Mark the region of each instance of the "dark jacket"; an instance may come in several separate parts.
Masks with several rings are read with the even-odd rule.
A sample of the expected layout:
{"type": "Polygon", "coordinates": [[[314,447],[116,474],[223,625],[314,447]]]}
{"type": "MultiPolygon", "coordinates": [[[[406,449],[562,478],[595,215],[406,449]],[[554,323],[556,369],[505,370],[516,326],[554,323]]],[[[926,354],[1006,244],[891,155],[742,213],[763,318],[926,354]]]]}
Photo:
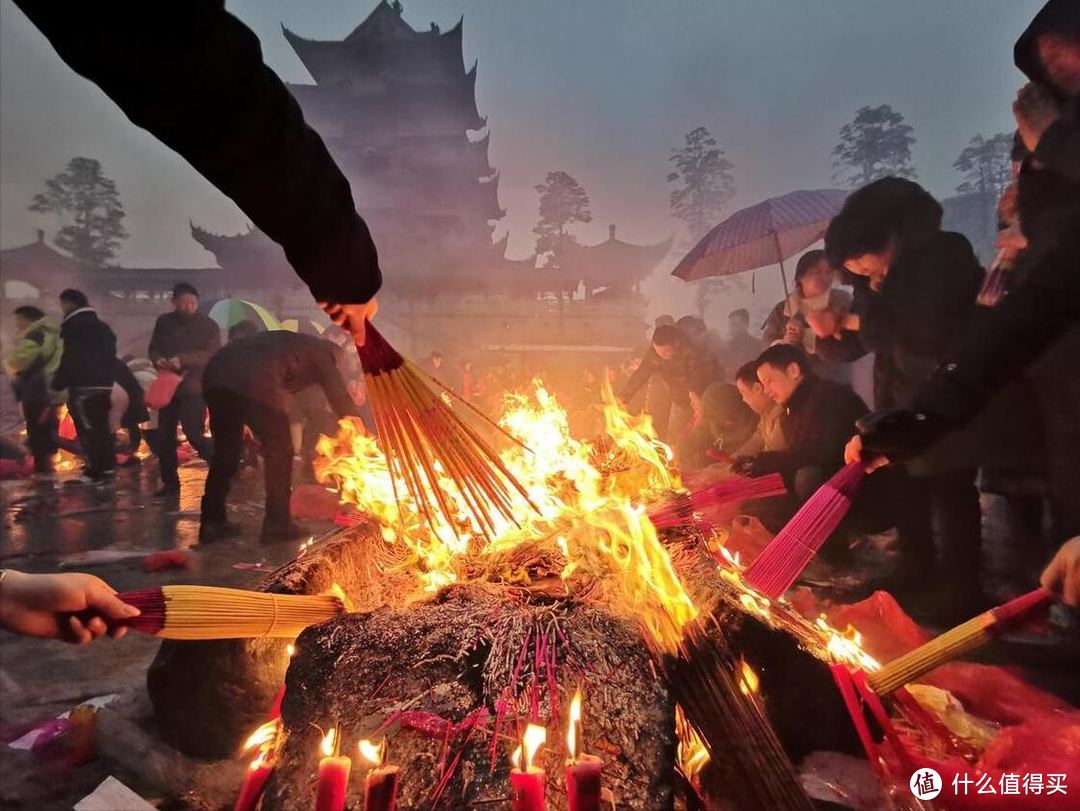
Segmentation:
{"type": "Polygon", "coordinates": [[[151,338],[148,353],[150,360],[155,363],[175,357],[179,358],[184,379],[176,391],[177,396],[197,394],[202,391],[202,376],[207,363],[221,345],[220,330],[216,322],[204,314],[196,313],[190,316],[183,316],[176,312],[170,312],[157,317],[151,338]]]}
{"type": "Polygon", "coordinates": [[[671,360],[663,360],[650,345],[641,363],[624,385],[619,397],[625,402],[630,401],[649,381],[653,375],[659,375],[666,383],[673,402],[685,407],[689,407],[689,396],[691,392],[700,396],[710,384],[724,381],[724,371],[711,353],[699,351],[688,345],[683,345],[671,360]]]}
{"type": "Polygon", "coordinates": [[[51,385],[53,389],[98,388],[111,391],[114,380],[116,353],[116,338],[111,328],[99,319],[93,308],[84,307],[69,314],[63,321],[60,328],[63,347],[60,363],[53,377],[51,385]]]}
{"type": "Polygon", "coordinates": [[[1001,387],[1021,374],[1057,340],[1080,321],[1080,98],[1067,96],[1049,80],[1037,55],[1036,40],[1043,33],[1054,30],[1080,37],[1080,4],[1073,0],[1049,0],[1015,45],[1016,66],[1059,99],[1062,116],[1043,136],[1034,154],[1023,163],[1018,184],[1018,201],[1022,230],[1030,242],[1021,262],[1022,282],[963,336],[930,381],[914,399],[914,409],[932,416],[940,432],[967,422],[984,407],[1001,387]]]}
{"type": "Polygon", "coordinates": [[[114,382],[124,390],[128,397],[128,406],[120,420],[120,425],[125,426],[136,425],[149,419],[149,413],[146,407],[143,389],[127,363],[117,358],[114,365],[114,382]]]}
{"type": "Polygon", "coordinates": [[[276,74],[263,63],[259,42],[254,33],[225,11],[223,0],[190,0],[180,3],[113,2],[107,3],[69,3],[58,0],[16,0],[17,5],[48,39],[68,66],[100,87],[134,123],[147,130],[190,162],[192,166],[237,203],[259,228],[283,247],[287,259],[318,301],[367,302],[379,289],[381,281],[377,252],[366,225],[355,210],[351,189],[318,135],[305,123],[298,104],[276,74]]]}
{"type": "Polygon", "coordinates": [[[772,472],[779,472],[791,488],[797,470],[807,467],[818,468],[829,476],[844,465],[844,448],[856,431],[855,422],[868,412],[866,404],[849,386],[820,378],[809,374],[795,391],[785,406],[781,421],[783,435],[787,443],[786,450],[766,451],[754,457],[751,473],[756,476],[772,472]]]}
{"type": "Polygon", "coordinates": [[[232,341],[220,349],[211,359],[205,370],[204,385],[206,390],[226,390],[275,409],[287,412],[289,396],[315,385],[321,386],[332,410],[340,417],[358,415],[358,409],[349,394],[336,364],[338,348],[324,339],[281,330],[262,333],[232,341]]]}
{"type": "Polygon", "coordinates": [[[901,243],[880,289],[874,292],[865,278],[853,277],[854,297],[852,309],[860,318],[860,328],[854,336],[848,331],[839,338],[818,339],[816,352],[828,361],[850,362],[869,352],[874,352],[874,393],[876,408],[908,407],[916,393],[946,356],[955,339],[970,323],[975,311],[975,301],[983,276],[983,271],[967,239],[956,232],[930,231],[901,243]]]}

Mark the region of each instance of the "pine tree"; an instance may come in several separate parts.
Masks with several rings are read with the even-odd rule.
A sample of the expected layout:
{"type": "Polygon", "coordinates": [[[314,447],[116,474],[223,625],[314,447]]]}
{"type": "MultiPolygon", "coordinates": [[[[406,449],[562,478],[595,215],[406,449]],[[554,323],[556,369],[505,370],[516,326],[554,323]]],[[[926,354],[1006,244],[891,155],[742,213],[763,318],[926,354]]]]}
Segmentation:
{"type": "Polygon", "coordinates": [[[548,173],[543,183],[534,187],[539,196],[539,221],[532,231],[537,237],[535,253],[546,258],[545,266],[558,266],[560,250],[569,242],[576,244],[577,240],[566,228],[574,223],[587,223],[592,220],[589,197],[577,180],[565,171],[557,170],[548,173]]]}
{"type": "Polygon", "coordinates": [[[733,165],[725,157],[716,140],[705,127],[698,127],[686,134],[684,145],[671,150],[669,160],[676,168],[666,176],[669,183],[679,183],[680,187],[670,192],[670,204],[673,215],[686,223],[690,239],[697,242],[717,222],[719,215],[735,194],[735,183],[732,174],[733,165]]]}
{"type": "Polygon", "coordinates": [[[955,169],[963,174],[965,180],[955,188],[960,194],[980,193],[991,197],[995,202],[1011,179],[1011,153],[1013,145],[1013,135],[1003,131],[985,140],[982,135],[976,135],[959,155],[953,165],[955,169]]]}
{"type": "Polygon", "coordinates": [[[913,128],[905,123],[903,115],[895,111],[888,105],[881,105],[875,108],[864,106],[857,111],[854,119],[840,129],[840,141],[832,151],[836,181],[858,188],[886,175],[915,179],[916,173],[911,164],[911,148],[915,141],[913,128]]]}
{"type": "Polygon", "coordinates": [[[112,261],[127,235],[122,223],[125,213],[115,183],[103,174],[99,160],[76,156],[67,165],[64,170],[45,182],[45,192],[35,195],[29,207],[29,211],[52,214],[59,218],[61,226],[54,240],[56,246],[66,251],[77,261],[93,266],[103,266],[112,261]]]}

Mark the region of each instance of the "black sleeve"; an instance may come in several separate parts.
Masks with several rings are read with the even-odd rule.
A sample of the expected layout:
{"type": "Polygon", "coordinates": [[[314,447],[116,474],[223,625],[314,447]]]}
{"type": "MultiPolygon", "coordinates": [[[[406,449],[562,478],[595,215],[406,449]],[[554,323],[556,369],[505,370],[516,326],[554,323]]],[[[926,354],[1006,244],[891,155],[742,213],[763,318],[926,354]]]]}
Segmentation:
{"type": "Polygon", "coordinates": [[[159,316],[155,321],[148,349],[148,358],[155,363],[160,359],[166,358],[167,354],[165,348],[162,347],[162,340],[161,317],[159,316]]]}
{"type": "Polygon", "coordinates": [[[862,344],[858,331],[842,330],[840,337],[817,338],[814,345],[816,355],[831,363],[851,363],[868,354],[868,349],[862,344]]]}
{"type": "Polygon", "coordinates": [[[1034,157],[1048,169],[1066,177],[1075,183],[1080,183],[1080,126],[1074,121],[1062,117],[1044,133],[1036,147],[1034,157]]]}
{"type": "Polygon", "coordinates": [[[1039,257],[1032,257],[1029,275],[1021,286],[1004,298],[1000,304],[973,322],[961,341],[914,399],[913,410],[935,416],[944,428],[963,425],[979,412],[1002,386],[1022,372],[1070,328],[1080,323],[1080,233],[1064,236],[1039,257]]]}
{"type": "Polygon", "coordinates": [[[349,393],[335,362],[333,353],[320,349],[313,359],[316,365],[317,376],[331,408],[339,418],[347,416],[359,416],[359,410],[349,393]]]}
{"type": "Polygon", "coordinates": [[[651,353],[646,353],[638,367],[631,375],[623,387],[619,395],[620,399],[624,402],[628,403],[648,382],[655,371],[655,362],[651,353]]]}
{"type": "Polygon", "coordinates": [[[60,391],[68,388],[67,380],[70,374],[71,358],[71,354],[67,347],[67,341],[70,337],[61,327],[61,340],[64,342],[61,351],[61,358],[57,368],[54,373],[50,385],[53,390],[60,391]]]}
{"type": "Polygon", "coordinates": [[[367,302],[382,285],[377,253],[366,225],[356,212],[349,184],[330,156],[318,135],[305,123],[299,107],[281,80],[264,64],[256,35],[225,10],[222,0],[188,0],[182,3],[113,2],[103,3],[71,3],[58,0],[14,0],[73,70],[98,85],[131,119],[187,159],[194,168],[235,201],[260,229],[282,246],[289,261],[318,301],[367,302]]]}

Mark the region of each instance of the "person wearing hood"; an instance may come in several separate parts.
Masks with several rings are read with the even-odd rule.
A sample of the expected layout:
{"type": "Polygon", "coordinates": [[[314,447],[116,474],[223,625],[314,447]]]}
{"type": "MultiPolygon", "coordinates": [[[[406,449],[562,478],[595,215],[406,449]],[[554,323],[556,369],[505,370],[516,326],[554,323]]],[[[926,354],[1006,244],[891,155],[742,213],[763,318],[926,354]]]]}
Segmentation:
{"type": "MultiPolygon", "coordinates": [[[[832,266],[845,268],[852,279],[854,298],[851,313],[813,321],[818,354],[832,361],[850,361],[873,351],[875,409],[907,407],[947,354],[954,339],[974,319],[976,298],[985,274],[965,236],[941,230],[942,206],[916,182],[887,176],[852,193],[825,233],[825,249],[832,266]]],[[[984,603],[978,579],[982,540],[975,466],[953,469],[925,466],[912,472],[909,500],[910,514],[922,517],[922,531],[912,526],[900,537],[901,563],[885,586],[904,595],[930,586],[937,591],[927,612],[946,622],[978,612],[984,603]]]]}
{"type": "Polygon", "coordinates": [[[111,328],[99,319],[84,293],[78,290],[66,289],[59,294],[60,305],[65,315],[60,330],[63,347],[60,361],[50,385],[54,391],[68,390],[67,402],[86,461],[83,477],[86,482],[103,483],[114,470],[115,462],[113,433],[110,429],[111,394],[115,377],[116,337],[111,328]]]}
{"type": "MultiPolygon", "coordinates": [[[[1015,62],[1033,83],[1021,90],[1014,105],[1019,141],[1027,150],[1018,177],[1017,200],[1021,229],[1028,242],[1018,273],[1022,277],[1008,293],[961,335],[926,383],[909,400],[864,422],[848,447],[847,458],[864,460],[872,470],[891,461],[907,461],[938,445],[943,438],[971,423],[988,405],[997,391],[1029,370],[1033,364],[1058,347],[1080,323],[1080,4],[1072,0],[1049,0],[1015,45],[1015,62]]],[[[1074,399],[1059,396],[1055,400],[1062,409],[1072,406],[1072,414],[1061,414],[1054,423],[1071,429],[1071,438],[1064,441],[1064,452],[1076,458],[1076,425],[1080,423],[1074,399]]],[[[1077,385],[1075,353],[1061,356],[1055,376],[1072,387],[1075,398],[1077,385]]],[[[1063,495],[1075,503],[1075,491],[1063,495]]],[[[1074,509],[1074,521],[1080,521],[1080,510],[1074,509]]]]}
{"type": "Polygon", "coordinates": [[[61,353],[59,328],[47,319],[43,311],[33,306],[27,305],[16,308],[14,312],[17,341],[13,350],[4,360],[5,369],[12,378],[16,398],[19,402],[26,425],[28,447],[33,458],[35,475],[50,478],[53,474],[52,456],[57,452],[57,432],[58,424],[57,403],[60,397],[51,392],[49,384],[60,363],[61,353]]]}
{"type": "Polygon", "coordinates": [[[155,495],[160,498],[176,498],[180,492],[177,455],[177,427],[182,425],[186,438],[201,458],[209,460],[212,454],[212,445],[204,435],[206,404],[203,398],[202,381],[204,369],[221,342],[219,326],[211,318],[198,312],[199,296],[195,287],[187,283],[179,283],[174,287],[172,295],[173,311],[157,317],[149,346],[149,357],[158,369],[182,375],[183,379],[170,402],[159,411],[157,449],[162,485],[155,495]]]}

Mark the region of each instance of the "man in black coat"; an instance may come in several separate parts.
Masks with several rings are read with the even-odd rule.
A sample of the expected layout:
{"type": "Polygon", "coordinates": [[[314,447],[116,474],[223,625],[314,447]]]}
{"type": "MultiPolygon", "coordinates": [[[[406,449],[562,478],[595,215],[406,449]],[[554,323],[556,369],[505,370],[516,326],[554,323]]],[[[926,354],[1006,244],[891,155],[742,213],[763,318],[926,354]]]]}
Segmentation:
{"type": "Polygon", "coordinates": [[[183,378],[172,399],[159,413],[158,453],[162,486],[155,495],[162,498],[179,497],[180,487],[177,466],[177,426],[181,425],[187,438],[200,457],[210,459],[213,445],[204,437],[204,421],[206,406],[202,393],[202,377],[206,365],[220,345],[220,328],[211,318],[198,312],[199,298],[196,288],[188,283],[179,283],[174,287],[172,297],[173,311],[157,317],[147,354],[157,368],[180,374],[183,378]]]}
{"type": "Polygon", "coordinates": [[[225,507],[231,481],[237,470],[242,452],[244,426],[248,426],[262,445],[266,490],[266,506],[263,534],[264,540],[291,539],[303,531],[291,522],[289,510],[293,449],[288,411],[290,397],[309,387],[320,386],[337,417],[359,416],[338,369],[339,349],[327,340],[285,331],[271,331],[233,340],[215,354],[205,370],[204,389],[215,447],[202,504],[201,542],[208,542],[235,535],[239,528],[227,521],[225,507]]]}
{"type": "Polygon", "coordinates": [[[332,319],[363,344],[364,322],[376,313],[375,294],[382,283],[377,253],[366,225],[355,210],[351,189],[317,134],[305,122],[298,105],[281,80],[263,62],[257,36],[225,10],[223,0],[188,0],[182,3],[149,3],[124,0],[107,3],[70,3],[59,0],[16,0],[16,5],[38,27],[70,68],[99,86],[135,124],[147,130],[177,152],[240,207],[262,231],[282,246],[288,260],[332,319]]]}
{"type": "Polygon", "coordinates": [[[116,338],[111,328],[99,319],[84,293],[69,288],[60,293],[59,301],[65,316],[61,324],[62,356],[50,386],[56,390],[68,389],[68,407],[86,457],[84,480],[95,483],[104,483],[115,467],[114,442],[109,420],[116,359],[116,338]]]}
{"type": "MultiPolygon", "coordinates": [[[[907,407],[947,354],[956,338],[973,320],[983,272],[966,237],[941,230],[942,206],[916,183],[892,176],[871,183],[850,195],[826,232],[825,249],[833,265],[847,269],[856,292],[851,312],[832,323],[816,319],[811,323],[818,337],[817,352],[827,359],[845,362],[873,351],[875,408],[907,407]]],[[[915,523],[900,536],[901,562],[893,577],[881,585],[897,593],[933,588],[941,604],[928,609],[943,623],[981,610],[983,600],[978,577],[981,559],[981,522],[975,467],[944,467],[939,460],[924,460],[920,466],[910,466],[909,515],[921,518],[922,529],[915,523]]]]}

